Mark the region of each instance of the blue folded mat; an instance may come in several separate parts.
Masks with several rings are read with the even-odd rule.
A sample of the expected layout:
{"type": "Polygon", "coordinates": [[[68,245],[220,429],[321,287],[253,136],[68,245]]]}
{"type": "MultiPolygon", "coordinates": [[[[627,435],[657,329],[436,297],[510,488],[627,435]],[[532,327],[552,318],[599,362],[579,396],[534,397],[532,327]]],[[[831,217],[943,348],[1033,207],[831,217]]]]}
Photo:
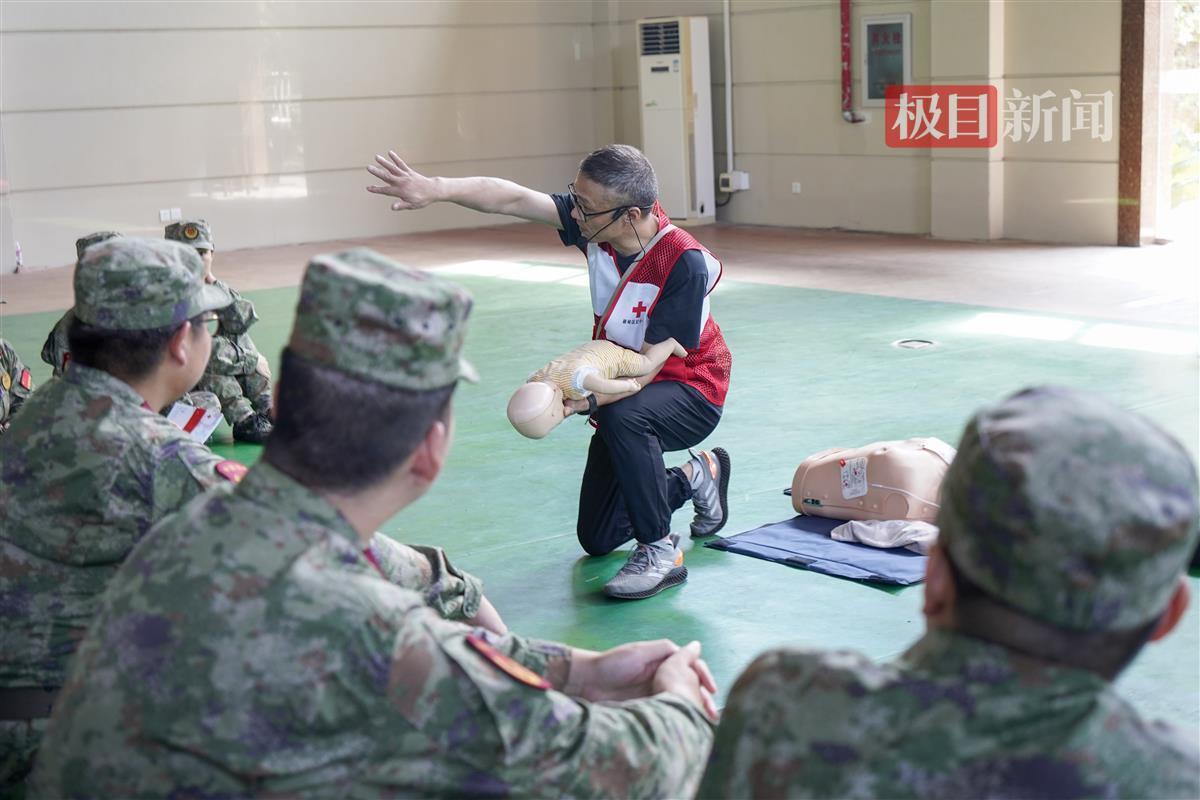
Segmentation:
{"type": "Polygon", "coordinates": [[[924,579],[927,556],[902,548],[882,549],[856,543],[841,542],[830,539],[830,532],[843,521],[799,515],[789,520],[767,525],[725,538],[718,538],[706,543],[706,547],[747,555],[791,566],[849,579],[903,585],[919,583],[924,579]]]}

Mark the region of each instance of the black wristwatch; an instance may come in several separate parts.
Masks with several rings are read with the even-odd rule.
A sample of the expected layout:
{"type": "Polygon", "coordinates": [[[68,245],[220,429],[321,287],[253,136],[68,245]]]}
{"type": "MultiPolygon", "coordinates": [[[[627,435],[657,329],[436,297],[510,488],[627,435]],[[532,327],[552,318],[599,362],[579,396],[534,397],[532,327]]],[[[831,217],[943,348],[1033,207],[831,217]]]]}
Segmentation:
{"type": "Polygon", "coordinates": [[[598,406],[596,395],[594,393],[587,395],[588,409],[576,412],[577,415],[581,415],[590,416],[595,412],[598,406]]]}

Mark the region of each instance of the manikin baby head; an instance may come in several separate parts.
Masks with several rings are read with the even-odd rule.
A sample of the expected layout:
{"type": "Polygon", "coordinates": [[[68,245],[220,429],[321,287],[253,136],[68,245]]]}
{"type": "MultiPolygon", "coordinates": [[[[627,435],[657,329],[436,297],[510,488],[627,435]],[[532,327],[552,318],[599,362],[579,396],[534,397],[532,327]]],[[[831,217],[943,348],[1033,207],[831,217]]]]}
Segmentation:
{"type": "Polygon", "coordinates": [[[563,394],[561,389],[547,381],[536,380],[525,383],[514,392],[507,406],[507,415],[510,422],[517,431],[527,438],[540,439],[560,424],[564,418],[563,394]]]}
{"type": "Polygon", "coordinates": [[[555,359],[536,373],[512,395],[507,410],[509,421],[522,435],[538,440],[563,421],[564,415],[564,396],[573,400],[579,400],[593,394],[628,396],[641,390],[643,383],[633,378],[650,375],[660,368],[672,355],[683,359],[688,353],[673,337],[658,343],[645,346],[641,353],[604,340],[590,341],[555,359]]]}

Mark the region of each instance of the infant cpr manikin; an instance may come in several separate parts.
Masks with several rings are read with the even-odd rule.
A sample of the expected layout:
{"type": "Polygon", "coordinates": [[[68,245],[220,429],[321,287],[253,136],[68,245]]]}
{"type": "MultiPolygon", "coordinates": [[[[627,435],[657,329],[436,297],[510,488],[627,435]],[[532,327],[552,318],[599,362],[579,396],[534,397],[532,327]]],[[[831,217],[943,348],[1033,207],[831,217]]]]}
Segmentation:
{"type": "Polygon", "coordinates": [[[514,428],[527,438],[540,439],[561,422],[564,416],[563,398],[582,400],[592,393],[611,394],[633,393],[641,390],[641,384],[633,379],[654,372],[672,356],[685,357],[687,352],[672,338],[654,345],[648,345],[641,354],[606,340],[593,340],[555,359],[532,375],[512,396],[507,406],[507,416],[514,428]]]}
{"type": "Polygon", "coordinates": [[[938,511],[940,485],[956,452],[953,447],[936,438],[913,438],[908,440],[878,442],[852,449],[836,448],[820,452],[804,460],[796,471],[792,484],[792,501],[794,509],[801,514],[844,520],[915,520],[934,523],[938,511]]]}

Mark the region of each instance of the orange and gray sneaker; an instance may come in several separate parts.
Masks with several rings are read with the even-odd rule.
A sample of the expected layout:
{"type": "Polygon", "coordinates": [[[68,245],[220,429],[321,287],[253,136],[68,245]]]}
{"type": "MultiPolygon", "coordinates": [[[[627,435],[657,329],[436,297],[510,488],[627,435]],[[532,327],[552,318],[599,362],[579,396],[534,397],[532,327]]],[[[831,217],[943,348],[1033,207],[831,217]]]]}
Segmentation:
{"type": "Polygon", "coordinates": [[[691,536],[697,538],[713,536],[725,526],[728,518],[728,486],[730,471],[730,459],[728,453],[720,446],[711,450],[693,454],[689,462],[691,471],[690,484],[693,491],[693,503],[695,514],[690,526],[691,536]]]}
{"type": "Polygon", "coordinates": [[[649,544],[638,542],[625,564],[605,586],[604,591],[610,597],[621,599],[640,599],[652,596],[669,587],[681,584],[686,581],[688,573],[687,568],[683,566],[683,552],[677,547],[678,539],[674,534],[649,544]]]}

